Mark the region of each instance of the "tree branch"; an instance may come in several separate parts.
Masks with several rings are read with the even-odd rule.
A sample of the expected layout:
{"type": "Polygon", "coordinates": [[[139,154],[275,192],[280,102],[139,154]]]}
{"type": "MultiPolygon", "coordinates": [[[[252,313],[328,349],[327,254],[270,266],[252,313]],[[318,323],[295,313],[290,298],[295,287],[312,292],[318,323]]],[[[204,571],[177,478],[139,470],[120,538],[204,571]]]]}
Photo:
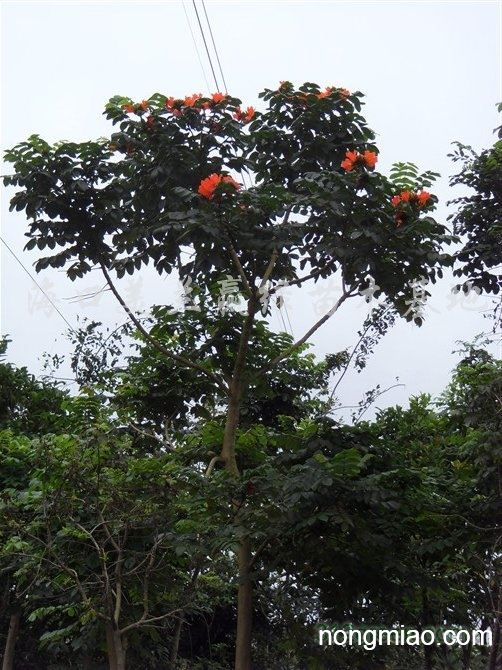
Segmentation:
{"type": "Polygon", "coordinates": [[[249,298],[252,296],[253,292],[251,287],[247,278],[243,267],[232,243],[229,236],[229,247],[230,255],[239,275],[242,280],[245,292],[246,292],[249,298]]]}
{"type": "Polygon", "coordinates": [[[110,289],[131,320],[146,340],[160,352],[182,366],[197,370],[205,374],[211,379],[227,394],[228,388],[222,379],[214,373],[207,369],[202,365],[198,363],[172,352],[163,345],[147,331],[125,302],[113,283],[109,274],[105,266],[100,262],[100,266],[110,289]]]}
{"type": "Polygon", "coordinates": [[[273,369],[279,362],[288,357],[303,345],[339,308],[343,302],[355,294],[344,292],[332,308],[320,319],[298,340],[288,349],[279,354],[258,372],[258,374],[263,374],[273,369]]]}
{"type": "Polygon", "coordinates": [[[205,473],[205,477],[210,477],[216,465],[216,463],[221,462],[224,460],[221,456],[214,456],[211,460],[209,464],[205,473]]]}
{"type": "Polygon", "coordinates": [[[269,279],[274,269],[280,254],[279,250],[276,247],[273,252],[260,284],[260,288],[264,287],[269,279]]]}
{"type": "Polygon", "coordinates": [[[178,608],[167,613],[159,616],[148,618],[146,616],[142,616],[140,619],[135,622],[130,624],[119,630],[120,635],[123,635],[130,630],[143,626],[147,626],[154,622],[163,620],[176,614],[184,612],[184,608],[178,608]]]}

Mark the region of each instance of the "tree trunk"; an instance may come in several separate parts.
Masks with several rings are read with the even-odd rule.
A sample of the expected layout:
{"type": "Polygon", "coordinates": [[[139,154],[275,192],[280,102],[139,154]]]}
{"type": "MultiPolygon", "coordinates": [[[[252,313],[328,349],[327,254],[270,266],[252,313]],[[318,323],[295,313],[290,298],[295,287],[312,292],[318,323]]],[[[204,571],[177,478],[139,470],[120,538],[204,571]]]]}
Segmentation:
{"type": "Polygon", "coordinates": [[[249,568],[251,561],[251,548],[249,539],[245,538],[241,540],[238,552],[239,582],[238,593],[238,608],[237,631],[235,661],[235,670],[251,670],[251,643],[252,621],[252,583],[249,576],[249,568]]]}
{"type": "Polygon", "coordinates": [[[126,651],[120,633],[116,628],[113,632],[114,636],[114,642],[116,658],[116,670],[125,670],[126,666],[126,651]]]}
{"type": "Polygon", "coordinates": [[[14,666],[15,647],[18,637],[20,625],[21,615],[19,611],[12,613],[10,617],[8,633],[3,658],[2,670],[13,670],[14,666]]]}
{"type": "Polygon", "coordinates": [[[181,634],[184,622],[184,612],[182,612],[176,624],[171,649],[169,661],[169,666],[170,670],[174,670],[177,660],[179,647],[181,638],[181,634]]]}
{"type": "MultiPolygon", "coordinates": [[[[242,331],[229,390],[229,400],[221,456],[229,473],[237,479],[240,475],[235,452],[236,437],[239,424],[242,395],[245,386],[244,375],[246,364],[246,358],[255,314],[256,298],[252,297],[249,301],[247,314],[242,331]]],[[[235,662],[235,670],[251,670],[252,595],[252,583],[249,577],[249,567],[251,559],[251,548],[249,539],[243,538],[240,543],[237,558],[239,576],[235,662]]],[[[237,515],[242,503],[234,502],[237,515]]]]}
{"type": "Polygon", "coordinates": [[[113,627],[110,623],[106,622],[105,626],[106,640],[108,660],[109,666],[109,670],[118,670],[117,663],[117,657],[115,648],[114,633],[113,627]]]}

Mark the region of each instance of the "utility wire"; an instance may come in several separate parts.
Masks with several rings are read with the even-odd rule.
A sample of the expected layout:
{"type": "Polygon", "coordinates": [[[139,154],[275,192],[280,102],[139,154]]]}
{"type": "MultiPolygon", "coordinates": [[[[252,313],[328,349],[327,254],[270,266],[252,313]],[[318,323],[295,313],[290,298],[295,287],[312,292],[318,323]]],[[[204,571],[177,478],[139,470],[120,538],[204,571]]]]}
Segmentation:
{"type": "Polygon", "coordinates": [[[207,91],[209,92],[210,88],[206,73],[200,54],[190,20],[185,4],[184,0],[182,1],[183,8],[188,25],[189,29],[192,39],[196,52],[198,60],[202,70],[204,79],[206,86],[207,91]]]}
{"type": "Polygon", "coordinates": [[[294,337],[294,335],[292,325],[290,319],[289,314],[286,303],[284,302],[285,313],[288,325],[289,325],[289,330],[290,334],[294,337]]]}
{"type": "Polygon", "coordinates": [[[47,293],[40,284],[33,276],[2,236],[0,236],[0,240],[31,280],[37,287],[39,289],[46,299],[70,329],[73,333],[75,330],[67,319],[59,309],[47,293]]]}
{"type": "Polygon", "coordinates": [[[208,15],[206,10],[205,1],[201,0],[206,20],[208,26],[213,47],[216,57],[220,74],[222,79],[226,94],[228,94],[228,89],[222,68],[221,63],[216,45],[214,38],[213,33],[208,15]]]}
{"type": "MultiPolygon", "coordinates": [[[[205,0],[201,0],[201,2],[213,47],[222,81],[226,92],[228,95],[228,88],[222,67],[211,24],[205,5],[205,0]]],[[[192,0],[204,45],[217,90],[220,90],[208,45],[195,0],[192,0]]],[[[286,332],[293,336],[293,330],[286,305],[284,304],[284,310],[289,329],[284,318],[284,315],[281,308],[279,308],[279,313],[283,324],[284,330],[286,332]]],[[[241,176],[245,188],[247,188],[245,173],[241,170],[241,176]]]]}
{"type": "MultiPolygon", "coordinates": [[[[205,0],[200,0],[203,8],[213,47],[218,65],[219,70],[223,84],[225,88],[225,93],[228,94],[228,88],[222,67],[218,49],[216,43],[212,29],[210,20],[206,9],[205,0]]],[[[245,171],[241,169],[240,172],[244,187],[247,189],[246,176],[245,171]]],[[[249,177],[250,185],[252,180],[249,177]]]]}
{"type": "MultiPolygon", "coordinates": [[[[212,29],[210,20],[206,9],[205,0],[201,0],[201,2],[209,32],[212,44],[216,58],[219,70],[226,94],[228,94],[228,88],[222,67],[217,46],[215,41],[214,36],[212,29]]],[[[240,169],[240,172],[244,187],[247,189],[246,176],[244,171],[240,169]]],[[[201,24],[199,24],[203,37],[205,45],[206,42],[201,24]]],[[[211,58],[208,51],[208,56],[212,70],[213,68],[211,58]]],[[[195,7],[195,0],[193,0],[194,4],[195,7]]]]}
{"type": "Polygon", "coordinates": [[[196,15],[205,48],[216,87],[217,92],[220,88],[218,82],[207,43],[204,31],[202,25],[197,7],[195,0],[192,0],[193,5],[196,15]]]}

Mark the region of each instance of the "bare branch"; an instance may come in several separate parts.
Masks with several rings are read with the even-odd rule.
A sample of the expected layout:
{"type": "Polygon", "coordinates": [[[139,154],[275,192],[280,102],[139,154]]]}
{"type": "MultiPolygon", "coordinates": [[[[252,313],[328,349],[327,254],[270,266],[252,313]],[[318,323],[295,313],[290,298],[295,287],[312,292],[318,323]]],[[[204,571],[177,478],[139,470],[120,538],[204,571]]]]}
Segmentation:
{"type": "Polygon", "coordinates": [[[168,349],[147,331],[125,302],[113,283],[109,274],[105,266],[101,262],[100,267],[112,292],[129,317],[136,327],[149,343],[153,346],[160,352],[182,366],[194,369],[205,374],[211,379],[227,394],[228,388],[220,377],[200,364],[177,354],[168,349]]]}
{"type": "MultiPolygon", "coordinates": [[[[347,372],[356,352],[367,334],[371,328],[375,327],[375,322],[370,321],[367,325],[353,349],[349,357],[342,373],[335,384],[333,389],[330,394],[330,400],[332,399],[337,389],[344,377],[347,372]]],[[[381,318],[387,314],[393,306],[389,306],[381,315],[381,318]]]]}
{"type": "Polygon", "coordinates": [[[213,471],[216,464],[216,463],[224,461],[224,459],[220,456],[214,456],[211,460],[209,464],[205,473],[205,477],[210,477],[213,471]]]}
{"type": "Polygon", "coordinates": [[[132,423],[129,423],[129,427],[137,433],[141,435],[152,439],[156,441],[169,450],[173,450],[174,448],[167,438],[162,438],[155,434],[141,429],[136,426],[132,423]]]}
{"type": "Polygon", "coordinates": [[[253,291],[250,285],[242,265],[235,249],[229,237],[229,247],[230,255],[239,275],[242,280],[245,292],[246,292],[248,297],[251,297],[253,291]]]}
{"type": "Polygon", "coordinates": [[[262,280],[260,284],[260,288],[263,288],[270,277],[274,269],[280,254],[279,249],[275,248],[272,254],[268,265],[263,276],[262,280]]]}
{"type": "Polygon", "coordinates": [[[185,608],[178,608],[167,613],[163,615],[158,616],[149,618],[143,615],[140,619],[135,622],[130,624],[119,630],[120,636],[131,630],[139,627],[151,625],[154,622],[160,621],[173,616],[179,613],[183,613],[185,608]]]}
{"type": "MultiPolygon", "coordinates": [[[[336,265],[336,260],[332,260],[332,261],[314,271],[309,274],[290,281],[288,279],[288,287],[295,286],[299,286],[308,281],[315,278],[320,277],[323,271],[329,269],[335,265],[336,265]]],[[[275,293],[279,287],[272,287],[268,293],[271,294],[275,293]]]]}
{"type": "Polygon", "coordinates": [[[339,308],[344,301],[350,297],[353,297],[353,293],[344,292],[332,308],[320,319],[298,340],[288,349],[279,354],[260,370],[258,374],[262,374],[267,372],[274,368],[281,361],[288,357],[303,345],[339,308]]]}

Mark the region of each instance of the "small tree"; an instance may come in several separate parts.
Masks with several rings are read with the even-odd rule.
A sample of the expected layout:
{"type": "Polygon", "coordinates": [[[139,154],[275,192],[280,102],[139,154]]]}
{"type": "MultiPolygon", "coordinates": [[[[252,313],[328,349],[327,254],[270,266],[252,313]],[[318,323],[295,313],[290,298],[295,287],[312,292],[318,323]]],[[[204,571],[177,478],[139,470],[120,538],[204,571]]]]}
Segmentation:
{"type": "MultiPolygon", "coordinates": [[[[456,212],[449,217],[453,220],[455,233],[461,237],[464,245],[456,254],[462,265],[454,271],[455,276],[464,277],[464,290],[473,287],[477,290],[495,294],[500,292],[502,285],[502,221],[501,217],[502,199],[502,140],[498,140],[491,148],[478,154],[469,146],[457,142],[455,151],[451,154],[451,158],[462,165],[462,170],[449,181],[451,186],[461,185],[473,189],[474,193],[461,196],[451,201],[457,206],[456,212]]],[[[501,319],[500,302],[496,314],[501,319]]]]}
{"type": "MultiPolygon", "coordinates": [[[[18,188],[10,207],[25,211],[30,221],[27,248],[60,250],[37,260],[36,269],[64,268],[73,280],[99,267],[109,287],[145,339],[180,372],[180,377],[202,377],[226,412],[221,448],[212,465],[220,463],[235,480],[242,476],[243,460],[236,451],[239,423],[250,385],[273,384],[281,366],[349,299],[373,286],[402,317],[421,323],[421,316],[413,311],[413,280],[434,282],[453,261],[443,247],[454,239],[430,215],[436,199],[427,192],[435,174],[418,175],[412,165],[400,164],[391,180],[375,170],[378,154],[373,135],[361,114],[362,95],[333,87],[323,90],[309,82],[298,89],[284,81],[277,90],[263,91],[264,111],[242,110],[238,99],[218,93],[208,97],[193,95],[180,100],[158,94],[138,104],[121,97],[111,98],[105,113],[119,128],[109,139],[81,143],[61,142],[52,146],[35,135],[5,154],[16,170],[5,182],[18,188]],[[113,278],[137,272],[151,261],[160,274],[176,273],[195,288],[197,308],[219,296],[222,313],[228,302],[228,280],[238,287],[245,304],[245,311],[235,319],[237,337],[232,338],[226,368],[218,367],[218,359],[184,345],[178,330],[149,331],[123,300],[113,278]],[[270,314],[271,305],[282,285],[301,286],[337,275],[342,287],[337,301],[295,342],[289,342],[250,374],[248,363],[256,345],[256,324],[270,314]]],[[[239,581],[235,669],[247,670],[251,667],[252,573],[256,550],[244,526],[237,553],[239,581]]],[[[234,515],[245,518],[245,503],[233,500],[234,515]]],[[[209,344],[215,332],[209,330],[204,334],[209,344]]]]}
{"type": "MultiPolygon", "coordinates": [[[[132,444],[131,438],[109,419],[98,398],[88,394],[77,397],[66,404],[67,426],[74,434],[48,435],[31,442],[25,438],[22,447],[31,457],[31,466],[24,482],[8,477],[1,504],[3,523],[1,529],[0,564],[14,564],[17,579],[25,588],[25,606],[31,622],[45,620],[50,629],[42,635],[41,642],[54,650],[69,639],[76,654],[86,649],[94,656],[101,639],[105,638],[110,670],[125,670],[128,644],[133,643],[132,658],[139,662],[140,641],[153,635],[158,627],[171,638],[182,613],[198,610],[192,576],[193,564],[203,567],[200,559],[212,554],[212,541],[216,534],[211,518],[228,512],[223,487],[213,486],[209,491],[204,484],[204,473],[186,466],[169,451],[157,449],[155,453],[143,455],[132,444]],[[44,591],[50,598],[37,598],[37,592],[44,591]]],[[[15,464],[20,447],[16,441],[4,446],[5,461],[15,464]]]]}

